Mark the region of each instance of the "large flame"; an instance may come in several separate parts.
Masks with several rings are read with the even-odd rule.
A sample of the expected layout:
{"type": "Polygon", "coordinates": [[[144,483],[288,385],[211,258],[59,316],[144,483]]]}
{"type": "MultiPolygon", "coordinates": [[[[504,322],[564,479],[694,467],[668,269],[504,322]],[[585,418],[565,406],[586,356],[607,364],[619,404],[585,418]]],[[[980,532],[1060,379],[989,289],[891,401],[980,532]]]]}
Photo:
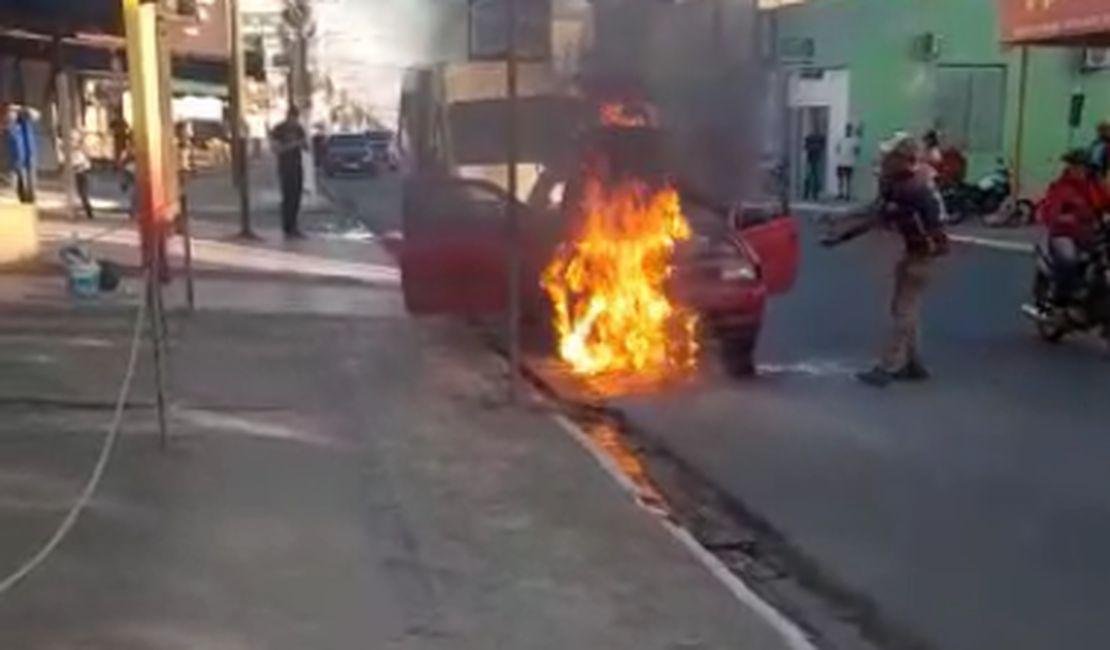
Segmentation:
{"type": "Polygon", "coordinates": [[[559,355],[577,374],[630,373],[664,376],[675,370],[692,368],[697,356],[697,315],[691,311],[671,302],[664,290],[671,273],[674,244],[691,236],[689,225],[681,210],[678,193],[670,185],[656,189],[636,180],[625,180],[608,187],[595,175],[586,180],[576,236],[562,246],[543,274],[542,285],[553,303],[559,355]]]}

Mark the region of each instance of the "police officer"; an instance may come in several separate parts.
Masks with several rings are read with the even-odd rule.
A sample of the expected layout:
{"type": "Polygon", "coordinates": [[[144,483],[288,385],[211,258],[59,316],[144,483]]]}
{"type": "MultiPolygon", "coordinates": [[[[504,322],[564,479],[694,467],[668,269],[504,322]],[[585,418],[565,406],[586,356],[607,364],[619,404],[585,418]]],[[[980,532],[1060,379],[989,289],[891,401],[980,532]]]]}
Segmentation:
{"type": "Polygon", "coordinates": [[[927,167],[923,162],[921,145],[912,137],[901,134],[884,144],[879,174],[879,187],[877,199],[864,209],[834,224],[822,240],[823,246],[835,246],[878,228],[888,228],[899,235],[903,244],[903,251],[893,270],[894,284],[890,308],[892,322],[878,365],[858,374],[857,378],[868,385],[884,387],[895,381],[925,380],[930,376],[920,356],[918,337],[919,312],[923,296],[934,273],[937,258],[947,253],[948,239],[944,228],[942,203],[927,167]]]}

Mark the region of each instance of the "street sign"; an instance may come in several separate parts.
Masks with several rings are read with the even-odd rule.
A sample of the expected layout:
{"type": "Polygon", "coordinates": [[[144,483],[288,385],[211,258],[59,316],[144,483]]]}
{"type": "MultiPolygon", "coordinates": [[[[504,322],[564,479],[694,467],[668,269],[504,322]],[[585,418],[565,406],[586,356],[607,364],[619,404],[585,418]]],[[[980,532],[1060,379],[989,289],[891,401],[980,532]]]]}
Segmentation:
{"type": "Polygon", "coordinates": [[[468,11],[468,58],[472,61],[501,61],[508,57],[508,2],[515,2],[517,19],[516,44],[518,61],[550,61],[552,46],[552,13],[551,0],[469,0],[468,11]]]}

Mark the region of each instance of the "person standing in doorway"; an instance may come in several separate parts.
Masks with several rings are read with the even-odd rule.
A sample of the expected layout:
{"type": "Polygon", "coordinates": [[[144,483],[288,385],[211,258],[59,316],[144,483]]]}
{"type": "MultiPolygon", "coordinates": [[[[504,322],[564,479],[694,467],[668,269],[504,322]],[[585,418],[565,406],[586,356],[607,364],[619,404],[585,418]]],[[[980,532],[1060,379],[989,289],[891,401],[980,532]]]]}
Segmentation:
{"type": "Polygon", "coordinates": [[[37,161],[35,126],[35,117],[29,109],[12,107],[9,112],[5,133],[5,139],[11,164],[18,199],[21,203],[33,204],[35,200],[35,177],[37,161]]]}
{"type": "Polygon", "coordinates": [[[281,191],[281,207],[282,227],[286,238],[299,238],[303,237],[298,225],[298,221],[304,187],[304,175],[303,152],[307,146],[307,138],[306,133],[299,120],[299,111],[295,108],[290,108],[285,119],[271,131],[271,140],[277,157],[279,182],[281,191]]]}
{"type": "Polygon", "coordinates": [[[860,153],[860,143],[855,126],[850,123],[845,126],[845,133],[835,147],[836,159],[836,171],[838,184],[837,193],[837,198],[843,201],[850,201],[852,197],[852,188],[855,170],[860,153]]]}
{"type": "Polygon", "coordinates": [[[828,142],[826,135],[821,130],[815,130],[804,138],[803,144],[805,165],[803,184],[803,199],[815,201],[820,199],[823,192],[821,173],[828,142]]]}

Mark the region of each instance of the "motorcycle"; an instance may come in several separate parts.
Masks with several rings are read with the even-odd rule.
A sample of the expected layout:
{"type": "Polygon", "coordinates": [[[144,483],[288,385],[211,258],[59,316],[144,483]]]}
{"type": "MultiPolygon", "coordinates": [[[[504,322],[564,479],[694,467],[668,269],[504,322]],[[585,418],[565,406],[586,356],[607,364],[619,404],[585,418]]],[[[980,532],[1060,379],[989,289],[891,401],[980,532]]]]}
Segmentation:
{"type": "Polygon", "coordinates": [[[994,169],[974,183],[943,183],[940,188],[949,223],[955,225],[963,222],[972,217],[981,218],[987,226],[1009,226],[1026,225],[1033,222],[1035,214],[1034,203],[1025,199],[1014,200],[1012,195],[1013,189],[1012,171],[1004,160],[998,159],[994,169]]]}
{"type": "Polygon", "coordinates": [[[1060,342],[1066,335],[1097,330],[1110,343],[1110,214],[1103,213],[1098,220],[1094,243],[1081,257],[1070,293],[1065,296],[1060,292],[1058,267],[1046,245],[1041,244],[1036,247],[1036,264],[1032,289],[1032,302],[1022,305],[1022,312],[1034,322],[1039,336],[1047,342],[1060,342]]]}

